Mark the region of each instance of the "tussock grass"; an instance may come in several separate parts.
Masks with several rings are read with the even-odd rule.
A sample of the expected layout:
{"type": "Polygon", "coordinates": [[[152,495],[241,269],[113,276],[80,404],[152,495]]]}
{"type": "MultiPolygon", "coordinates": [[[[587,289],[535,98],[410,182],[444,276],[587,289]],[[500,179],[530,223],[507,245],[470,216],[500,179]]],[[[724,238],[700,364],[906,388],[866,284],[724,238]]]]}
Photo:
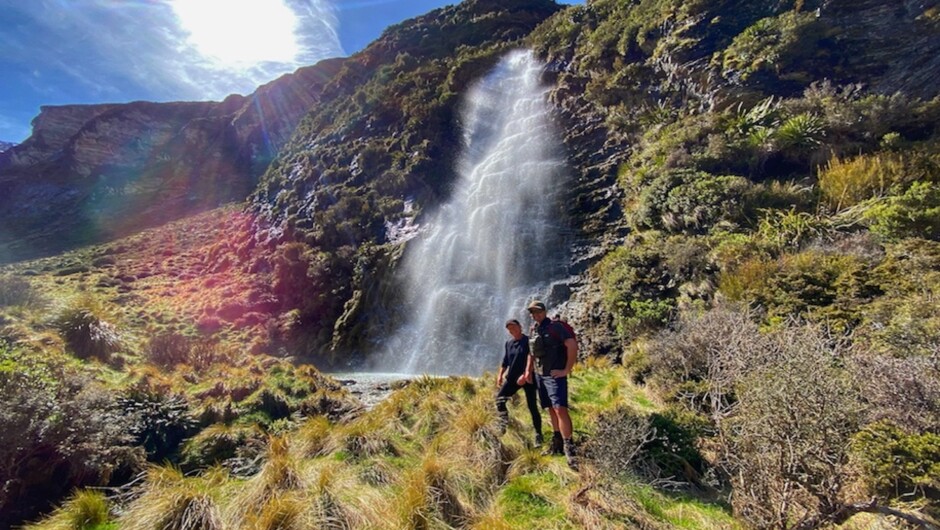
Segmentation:
{"type": "Polygon", "coordinates": [[[217,470],[196,478],[185,478],[177,468],[153,468],[148,472],[147,480],[140,497],[135,500],[119,520],[119,527],[123,530],[222,530],[226,528],[215,494],[224,476],[217,470]]]}
{"type": "Polygon", "coordinates": [[[819,174],[819,187],[826,205],[835,211],[855,205],[865,200],[887,194],[893,186],[925,176],[917,174],[912,179],[910,173],[920,173],[907,155],[892,153],[879,153],[871,155],[861,155],[853,158],[841,159],[835,156],[819,174]]]}
{"type": "Polygon", "coordinates": [[[272,437],[269,441],[268,451],[265,462],[259,473],[247,481],[236,496],[229,507],[229,512],[237,520],[254,511],[257,507],[266,505],[278,496],[292,492],[299,492],[309,487],[309,483],[305,480],[301,467],[301,461],[291,453],[288,440],[283,437],[272,437]]]}
{"type": "Polygon", "coordinates": [[[360,459],[380,455],[393,456],[401,454],[394,440],[392,430],[399,424],[395,417],[372,413],[356,419],[351,422],[334,428],[329,436],[324,442],[324,450],[328,453],[335,453],[341,451],[356,459],[360,459]]]}
{"type": "Polygon", "coordinates": [[[331,427],[329,420],[322,416],[317,416],[302,423],[293,437],[297,445],[297,449],[300,454],[306,457],[315,457],[324,454],[331,427]]]}
{"type": "Polygon", "coordinates": [[[288,493],[274,496],[256,512],[251,512],[247,514],[240,528],[256,530],[303,530],[315,527],[308,503],[302,496],[292,493],[288,493]]]}
{"type": "MultiPolygon", "coordinates": [[[[270,440],[261,470],[248,480],[231,477],[217,469],[189,479],[173,468],[151,470],[137,498],[119,520],[120,528],[280,529],[439,529],[462,528],[493,529],[520,528],[721,528],[730,518],[722,508],[665,495],[599,473],[586,458],[578,472],[569,468],[564,458],[542,456],[539,450],[526,447],[531,430],[523,399],[515,399],[513,419],[505,433],[499,431],[489,378],[423,378],[394,392],[388,400],[353,419],[335,424],[319,415],[270,440]]],[[[600,362],[578,368],[571,380],[574,421],[582,437],[592,436],[591,416],[622,405],[641,409],[654,405],[638,402],[644,393],[630,381],[630,372],[620,367],[600,362]]],[[[139,377],[152,376],[148,369],[139,368],[139,377]]],[[[216,426],[209,432],[227,433],[224,426],[216,426]]]]}
{"type": "Polygon", "coordinates": [[[101,491],[87,490],[80,490],[74,494],[59,508],[45,520],[38,524],[26,526],[24,530],[95,530],[109,528],[108,523],[110,519],[109,503],[105,495],[101,491]]]}

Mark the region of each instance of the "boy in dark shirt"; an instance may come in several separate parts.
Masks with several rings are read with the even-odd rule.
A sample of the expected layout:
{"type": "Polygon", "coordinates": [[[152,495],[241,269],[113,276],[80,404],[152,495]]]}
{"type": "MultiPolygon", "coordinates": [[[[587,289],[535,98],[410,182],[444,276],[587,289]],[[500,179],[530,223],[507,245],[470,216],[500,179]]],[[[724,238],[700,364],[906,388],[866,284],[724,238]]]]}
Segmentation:
{"type": "Polygon", "coordinates": [[[499,388],[496,398],[496,404],[501,425],[504,430],[509,420],[508,412],[506,404],[510,397],[516,394],[520,388],[524,390],[527,404],[535,431],[535,446],[541,446],[543,442],[541,430],[541,418],[536,397],[536,387],[531,381],[527,381],[526,367],[529,355],[529,338],[522,331],[521,325],[515,318],[506,322],[505,326],[512,337],[505,344],[505,352],[497,378],[497,384],[499,388]]]}

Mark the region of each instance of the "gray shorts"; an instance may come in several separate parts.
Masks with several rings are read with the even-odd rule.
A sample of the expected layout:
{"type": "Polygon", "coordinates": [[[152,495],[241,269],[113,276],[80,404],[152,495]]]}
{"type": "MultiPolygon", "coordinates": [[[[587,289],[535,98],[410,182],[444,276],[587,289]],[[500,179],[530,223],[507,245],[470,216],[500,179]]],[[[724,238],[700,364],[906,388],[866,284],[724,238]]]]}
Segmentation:
{"type": "Polygon", "coordinates": [[[568,408],[568,392],[567,377],[555,378],[547,376],[536,375],[536,380],[540,401],[542,408],[546,408],[563,407],[568,408]]]}

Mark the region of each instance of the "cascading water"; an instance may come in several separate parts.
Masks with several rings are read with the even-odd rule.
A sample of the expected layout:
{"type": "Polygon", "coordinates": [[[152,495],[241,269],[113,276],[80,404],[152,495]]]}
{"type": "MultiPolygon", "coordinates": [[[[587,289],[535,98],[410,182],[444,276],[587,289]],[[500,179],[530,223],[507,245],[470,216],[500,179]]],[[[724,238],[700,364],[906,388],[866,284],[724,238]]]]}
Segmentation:
{"type": "Polygon", "coordinates": [[[515,51],[504,57],[494,70],[469,90],[463,112],[464,140],[453,197],[434,216],[422,236],[410,242],[404,260],[406,325],[388,341],[386,350],[377,357],[376,369],[406,373],[451,374],[478,374],[497,367],[502,355],[502,344],[509,337],[503,325],[506,318],[518,318],[526,327],[526,303],[544,291],[566,261],[562,238],[560,192],[565,187],[563,150],[551,123],[546,87],[540,83],[542,67],[529,51],[515,51]]]}

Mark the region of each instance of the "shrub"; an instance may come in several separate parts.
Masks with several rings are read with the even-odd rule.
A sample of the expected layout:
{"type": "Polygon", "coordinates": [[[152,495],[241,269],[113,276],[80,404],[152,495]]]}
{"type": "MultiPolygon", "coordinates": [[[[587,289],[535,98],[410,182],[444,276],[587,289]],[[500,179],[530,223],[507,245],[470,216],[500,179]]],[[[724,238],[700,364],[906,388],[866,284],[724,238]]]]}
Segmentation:
{"type": "Polygon", "coordinates": [[[818,179],[820,192],[826,205],[836,211],[853,206],[870,198],[901,194],[912,183],[917,181],[930,182],[940,181],[940,161],[938,157],[917,153],[877,153],[870,155],[862,155],[847,159],[833,158],[820,173],[818,179]]]}
{"type": "Polygon", "coordinates": [[[935,183],[915,182],[903,195],[884,199],[865,212],[864,218],[872,231],[888,239],[916,237],[940,241],[940,188],[935,183]]]}
{"type": "Polygon", "coordinates": [[[631,215],[635,226],[682,232],[704,232],[720,222],[736,223],[742,221],[744,200],[749,184],[745,178],[734,176],[716,176],[708,173],[686,170],[676,170],[667,172],[656,178],[641,192],[637,206],[631,215]]]}
{"type": "Polygon", "coordinates": [[[810,51],[816,48],[815,41],[821,34],[815,15],[809,12],[788,11],[779,16],[761,19],[736,36],[733,42],[720,56],[725,75],[736,75],[745,80],[761,72],[779,74],[806,60],[810,51]]]}
{"type": "Polygon", "coordinates": [[[798,249],[805,244],[812,241],[822,239],[832,239],[835,228],[831,218],[824,217],[806,212],[799,212],[792,208],[788,210],[767,210],[759,221],[757,235],[778,249],[791,248],[798,249]]]}
{"type": "Polygon", "coordinates": [[[191,345],[189,339],[182,335],[172,332],[160,334],[151,338],[147,346],[146,351],[148,359],[153,363],[159,366],[171,368],[176,365],[188,362],[189,358],[191,345]]]}
{"type": "Polygon", "coordinates": [[[56,317],[54,324],[70,350],[78,357],[84,359],[92,358],[107,359],[110,354],[119,351],[121,346],[120,337],[114,325],[104,320],[101,306],[91,298],[86,297],[69,306],[56,317]]]}
{"type": "Polygon", "coordinates": [[[634,238],[609,254],[596,266],[595,271],[600,280],[605,307],[612,314],[621,338],[661,327],[668,319],[676,303],[668,295],[676,295],[675,291],[666,291],[671,281],[665,258],[657,248],[648,244],[645,239],[634,238]]]}
{"type": "Polygon", "coordinates": [[[729,407],[733,399],[730,384],[741,370],[749,349],[764,349],[768,347],[755,322],[756,314],[731,306],[721,306],[700,314],[681,314],[673,329],[660,332],[647,346],[653,383],[664,390],[667,398],[683,403],[693,410],[711,415],[719,413],[729,407]]]}
{"type": "Polygon", "coordinates": [[[176,456],[177,450],[184,439],[193,434],[197,423],[190,410],[186,399],[180,395],[172,395],[159,392],[139,384],[125,393],[118,401],[120,405],[132,422],[129,432],[135,437],[136,443],[145,449],[149,460],[159,461],[176,456]]]}
{"type": "Polygon", "coordinates": [[[0,275],[0,307],[23,306],[27,306],[35,304],[40,301],[40,297],[29,281],[22,277],[10,274],[0,275]]]}
{"type": "Polygon", "coordinates": [[[108,391],[86,377],[72,371],[48,356],[39,357],[24,351],[0,345],[0,492],[0,527],[11,526],[36,515],[38,511],[48,508],[74,487],[105,484],[114,476],[126,473],[139,463],[140,455],[131,448],[130,422],[108,391]]]}
{"type": "Polygon", "coordinates": [[[743,301],[765,309],[770,320],[783,320],[795,316],[828,322],[833,329],[846,330],[857,326],[862,319],[861,306],[881,291],[871,280],[868,264],[858,256],[810,250],[796,254],[789,254],[773,261],[762,258],[753,259],[724,274],[720,284],[720,291],[732,300],[743,301]]]}
{"type": "Polygon", "coordinates": [[[902,426],[912,432],[940,432],[940,345],[934,344],[932,355],[909,355],[905,357],[884,356],[878,355],[856,357],[850,366],[862,384],[868,405],[868,420],[872,422],[888,422],[902,426]]]}
{"type": "Polygon", "coordinates": [[[879,422],[865,428],[854,437],[852,444],[854,459],[864,472],[866,481],[875,492],[891,499],[903,499],[908,502],[916,498],[926,498],[940,501],[940,434],[932,432],[912,433],[889,422],[879,422]]]}
{"type": "Polygon", "coordinates": [[[682,415],[673,410],[663,414],[641,415],[628,408],[622,407],[602,414],[597,421],[597,431],[587,444],[585,450],[587,456],[600,468],[614,475],[626,475],[635,474],[652,481],[663,483],[691,483],[697,481],[698,474],[702,472],[703,460],[696,447],[697,434],[677,419],[682,415]]]}
{"type": "MultiPolygon", "coordinates": [[[[732,503],[736,512],[755,526],[787,528],[815,518],[839,515],[847,501],[846,486],[850,477],[847,447],[852,436],[859,428],[862,406],[861,397],[849,374],[841,365],[852,351],[845,344],[833,343],[818,327],[801,326],[785,328],[768,336],[769,342],[758,349],[742,348],[737,371],[730,381],[736,404],[716,421],[720,439],[724,439],[721,460],[734,488],[732,503]]],[[[712,362],[723,363],[719,354],[712,362]]]]}

